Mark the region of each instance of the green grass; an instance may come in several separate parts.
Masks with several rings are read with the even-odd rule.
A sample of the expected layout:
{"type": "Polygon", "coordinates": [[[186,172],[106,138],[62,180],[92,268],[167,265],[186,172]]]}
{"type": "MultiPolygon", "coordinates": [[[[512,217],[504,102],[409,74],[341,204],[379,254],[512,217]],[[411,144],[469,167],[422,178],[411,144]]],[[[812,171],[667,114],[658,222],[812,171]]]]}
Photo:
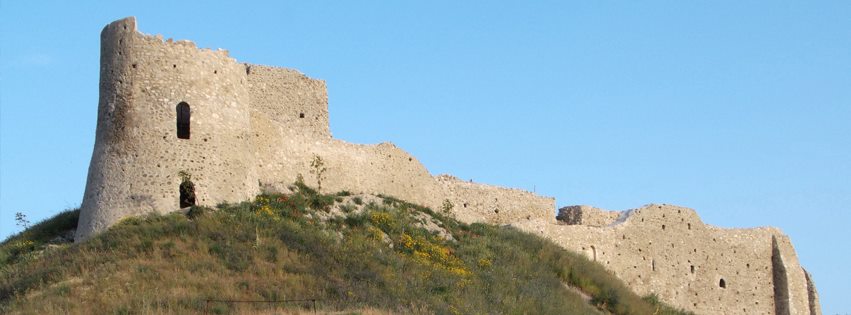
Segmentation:
{"type": "MultiPolygon", "coordinates": [[[[247,313],[280,310],[305,310],[306,304],[220,303],[206,300],[258,300],[317,299],[320,311],[353,310],[378,310],[395,313],[446,314],[600,314],[655,314],[679,314],[652,297],[640,298],[599,265],[543,239],[509,228],[481,224],[465,225],[426,208],[385,196],[380,204],[370,203],[360,212],[352,205],[344,216],[321,221],[318,217],[349,193],[324,195],[300,183],[293,195],[260,195],[252,202],[208,208],[194,207],[189,214],[155,215],[126,219],[99,235],[83,243],[47,247],[49,241],[76,226],[78,211],[64,212],[0,243],[0,313],[138,314],[247,313]],[[447,241],[416,225],[415,212],[429,214],[458,241],[447,241]],[[567,286],[573,286],[591,296],[590,304],[567,286]]],[[[359,196],[350,200],[360,205],[359,196]]]]}

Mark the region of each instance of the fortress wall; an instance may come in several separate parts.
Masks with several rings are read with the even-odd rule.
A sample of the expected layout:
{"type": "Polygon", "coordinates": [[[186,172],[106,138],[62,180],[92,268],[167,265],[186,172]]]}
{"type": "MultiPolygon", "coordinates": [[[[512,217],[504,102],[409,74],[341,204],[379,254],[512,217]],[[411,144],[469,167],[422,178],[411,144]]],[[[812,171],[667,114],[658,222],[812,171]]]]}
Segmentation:
{"type": "Polygon", "coordinates": [[[76,239],[84,239],[124,217],[152,212],[168,212],[179,208],[179,171],[186,171],[193,174],[198,204],[214,205],[220,202],[246,200],[258,193],[257,177],[253,167],[254,155],[247,140],[250,129],[247,86],[244,67],[222,51],[200,50],[188,41],[171,42],[136,32],[135,18],[128,18],[111,23],[102,31],[101,88],[98,117],[98,130],[76,239]],[[177,104],[187,102],[191,110],[190,139],[177,139],[177,104]]]}
{"type": "Polygon", "coordinates": [[[365,145],[351,144],[339,140],[292,137],[289,130],[255,110],[252,114],[252,122],[254,129],[253,145],[257,153],[257,165],[260,181],[265,188],[275,191],[283,191],[296,180],[300,173],[307,184],[314,187],[319,187],[315,171],[311,164],[315,155],[321,158],[327,170],[323,174],[322,191],[327,193],[345,190],[355,193],[382,194],[429,206],[436,204],[436,197],[440,195],[436,184],[425,167],[411,155],[392,144],[365,145]]]}
{"type": "MultiPolygon", "coordinates": [[[[463,181],[457,178],[445,175],[435,177],[443,189],[445,198],[451,201],[454,207],[452,211],[456,218],[463,222],[469,223],[478,222],[497,224],[503,224],[522,221],[534,220],[552,223],[555,206],[555,198],[539,196],[533,193],[517,189],[512,189],[463,181]]],[[[439,205],[434,209],[440,209],[439,205]]]]}
{"type": "Polygon", "coordinates": [[[704,225],[693,210],[669,205],[650,205],[627,213],[614,224],[602,227],[579,225],[553,224],[532,221],[512,224],[523,230],[543,236],[570,250],[581,253],[605,266],[640,295],[655,293],[663,300],[675,306],[691,310],[699,314],[775,314],[775,285],[772,238],[777,235],[788,277],[792,314],[807,314],[807,288],[802,269],[798,266],[790,243],[786,249],[783,239],[788,240],[779,230],[771,228],[739,229],[722,229],[704,225]]]}
{"type": "Polygon", "coordinates": [[[441,209],[444,200],[449,200],[454,204],[453,212],[458,219],[464,222],[486,222],[499,224],[522,220],[540,219],[552,221],[555,204],[554,198],[541,197],[526,191],[464,182],[447,176],[432,177],[426,168],[410,154],[390,143],[374,145],[359,145],[333,139],[328,140],[294,137],[289,135],[289,130],[258,110],[252,110],[253,146],[256,150],[258,175],[261,183],[268,190],[284,192],[300,173],[308,185],[318,187],[317,178],[311,164],[314,156],[321,157],[327,169],[323,175],[322,192],[335,192],[344,190],[357,193],[383,194],[426,206],[436,210],[441,209]]]}
{"type": "Polygon", "coordinates": [[[248,87],[252,109],[264,114],[270,119],[278,123],[300,137],[321,138],[325,139],[330,138],[328,104],[326,85],[324,81],[312,79],[297,71],[291,69],[245,64],[245,69],[248,80],[248,87]]]}
{"type": "Polygon", "coordinates": [[[582,205],[578,205],[574,206],[569,206],[560,208],[556,219],[570,225],[603,226],[611,224],[617,220],[620,215],[620,212],[612,211],[607,211],[594,207],[582,205]]]}

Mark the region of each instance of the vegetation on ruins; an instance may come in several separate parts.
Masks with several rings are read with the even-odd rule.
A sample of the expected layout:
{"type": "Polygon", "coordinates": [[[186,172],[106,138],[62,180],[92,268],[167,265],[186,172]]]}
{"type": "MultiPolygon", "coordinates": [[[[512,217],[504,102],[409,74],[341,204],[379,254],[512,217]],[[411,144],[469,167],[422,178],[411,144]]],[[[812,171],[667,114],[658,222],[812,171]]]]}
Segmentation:
{"type": "Polygon", "coordinates": [[[322,190],[322,182],[324,174],[327,170],[324,160],[318,155],[314,154],[311,163],[311,170],[310,172],[316,176],[317,186],[317,190],[321,192],[322,190]]]}
{"type": "Polygon", "coordinates": [[[365,310],[370,313],[469,314],[599,314],[680,314],[650,297],[640,298],[601,266],[541,238],[511,228],[480,224],[465,225],[439,212],[386,196],[353,195],[349,193],[323,194],[299,181],[292,188],[295,194],[262,194],[252,201],[209,208],[194,206],[187,212],[128,218],[84,243],[72,244],[69,232],[77,226],[79,210],[62,212],[0,243],[0,313],[136,314],[161,313],[167,314],[208,313],[217,314],[291,312],[303,311],[310,303],[234,303],[207,300],[273,301],[314,298],[320,311],[365,310]]]}

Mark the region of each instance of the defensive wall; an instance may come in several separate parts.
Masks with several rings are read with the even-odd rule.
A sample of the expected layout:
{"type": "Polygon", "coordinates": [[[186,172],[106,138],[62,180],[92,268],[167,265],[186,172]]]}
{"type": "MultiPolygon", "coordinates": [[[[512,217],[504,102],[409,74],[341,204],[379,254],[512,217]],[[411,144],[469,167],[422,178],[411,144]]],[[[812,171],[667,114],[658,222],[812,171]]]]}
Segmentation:
{"type": "Polygon", "coordinates": [[[529,232],[543,236],[570,250],[581,253],[606,267],[640,295],[655,294],[668,303],[701,314],[820,314],[817,295],[812,281],[800,265],[789,238],[776,228],[722,229],[704,224],[693,209],[669,205],[649,205],[638,209],[616,212],[585,206],[573,206],[560,209],[559,222],[522,221],[512,225],[529,232]]]}
{"type": "Polygon", "coordinates": [[[587,206],[563,207],[555,221],[555,199],[520,190],[463,181],[449,175],[433,176],[416,158],[389,142],[375,145],[352,144],[331,137],[326,84],[290,69],[240,63],[223,50],[200,49],[188,41],[175,41],[138,33],[135,18],[130,17],[108,24],[101,33],[101,73],[96,138],[76,236],[78,241],[87,239],[125,217],[179,210],[181,172],[191,173],[198,205],[246,201],[262,191],[285,191],[300,175],[308,185],[320,186],[312,162],[318,156],[324,163],[321,190],[388,195],[437,209],[451,203],[453,215],[461,221],[511,225],[548,238],[567,249],[583,253],[602,264],[640,294],[656,293],[664,301],[703,314],[820,314],[817,296],[809,275],[800,267],[789,239],[775,228],[721,229],[704,225],[693,210],[658,204],[624,212],[611,212],[587,206]]]}

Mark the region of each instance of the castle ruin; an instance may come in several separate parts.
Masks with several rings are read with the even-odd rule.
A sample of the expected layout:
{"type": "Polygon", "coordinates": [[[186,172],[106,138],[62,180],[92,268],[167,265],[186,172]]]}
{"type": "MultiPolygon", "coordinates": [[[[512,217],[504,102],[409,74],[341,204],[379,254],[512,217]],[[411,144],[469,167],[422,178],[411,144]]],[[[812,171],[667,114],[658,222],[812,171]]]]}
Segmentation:
{"type": "Polygon", "coordinates": [[[182,206],[180,173],[191,173],[197,205],[212,205],[249,200],[262,191],[283,191],[300,176],[310,185],[319,186],[311,162],[320,157],[326,169],[321,184],[323,190],[388,195],[437,209],[447,201],[454,205],[453,214],[459,221],[510,225],[545,237],[570,250],[587,253],[588,257],[602,264],[640,294],[654,293],[669,304],[706,314],[821,314],[811,277],[800,267],[789,239],[775,228],[722,229],[704,225],[692,209],[652,205],[620,214],[582,206],[564,208],[555,220],[555,200],[525,191],[463,181],[448,175],[433,176],[411,155],[392,144],[357,145],[332,138],[330,131],[326,84],[289,69],[240,63],[223,50],[198,49],[192,42],[167,40],[138,32],[134,17],[111,22],[101,33],[100,89],[96,138],[75,240],[82,242],[126,217],[175,211],[182,206]]]}

